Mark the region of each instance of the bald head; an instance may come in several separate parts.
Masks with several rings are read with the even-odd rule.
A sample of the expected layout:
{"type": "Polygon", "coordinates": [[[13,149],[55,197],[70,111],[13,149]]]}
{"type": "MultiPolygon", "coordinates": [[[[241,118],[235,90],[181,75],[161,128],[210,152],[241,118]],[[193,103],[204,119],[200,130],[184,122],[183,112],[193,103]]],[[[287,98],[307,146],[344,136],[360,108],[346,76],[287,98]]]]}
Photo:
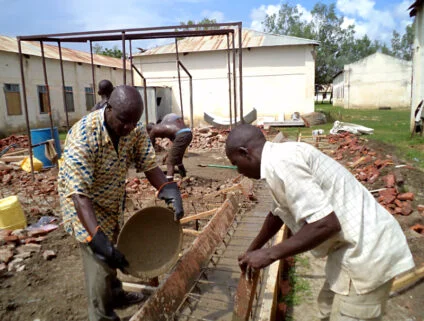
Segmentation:
{"type": "Polygon", "coordinates": [[[238,171],[242,174],[248,177],[258,179],[260,178],[260,169],[262,152],[266,139],[261,130],[254,126],[246,124],[238,126],[231,131],[226,141],[226,154],[233,165],[237,166],[238,171]]]}
{"type": "Polygon", "coordinates": [[[237,150],[241,147],[248,148],[254,148],[257,146],[263,145],[265,143],[266,139],[261,130],[257,127],[247,124],[243,124],[234,128],[230,133],[226,141],[226,152],[228,156],[228,154],[237,150]]]}
{"type": "Polygon", "coordinates": [[[105,96],[108,98],[109,98],[114,88],[112,83],[108,80],[104,79],[106,80],[101,80],[98,85],[98,94],[101,96],[105,96]]]}
{"type": "Polygon", "coordinates": [[[113,91],[109,99],[109,103],[115,111],[123,117],[129,115],[133,118],[132,120],[136,119],[139,120],[143,111],[143,102],[140,93],[135,88],[130,86],[123,85],[121,86],[117,86],[113,91]]]}
{"type": "Polygon", "coordinates": [[[135,128],[143,112],[143,102],[140,94],[134,87],[122,85],[115,87],[109,99],[107,111],[107,124],[115,131],[118,136],[127,136],[131,130],[135,128]]]}

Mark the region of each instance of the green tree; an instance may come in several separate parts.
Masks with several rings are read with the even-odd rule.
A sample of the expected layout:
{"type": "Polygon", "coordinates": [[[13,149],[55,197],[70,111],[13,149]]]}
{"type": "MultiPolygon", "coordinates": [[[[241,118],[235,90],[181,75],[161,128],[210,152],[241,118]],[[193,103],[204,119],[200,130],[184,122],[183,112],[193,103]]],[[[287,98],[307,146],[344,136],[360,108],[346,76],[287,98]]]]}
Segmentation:
{"type": "Polygon", "coordinates": [[[267,15],[264,22],[262,23],[267,31],[271,33],[287,35],[299,37],[312,39],[314,38],[314,34],[311,29],[311,25],[305,22],[302,18],[303,14],[300,12],[296,6],[292,6],[287,3],[283,3],[280,8],[278,14],[275,13],[270,15],[267,15]]]}
{"type": "MultiPolygon", "coordinates": [[[[123,54],[121,50],[119,49],[117,45],[116,45],[112,48],[105,48],[98,44],[94,44],[96,45],[93,45],[93,53],[111,57],[118,58],[122,58],[123,54]]],[[[128,58],[128,56],[126,53],[126,57],[128,58]]]]}
{"type": "MultiPolygon", "coordinates": [[[[189,20],[186,22],[180,22],[180,25],[184,26],[203,25],[211,24],[215,24],[217,23],[216,19],[210,19],[206,17],[201,20],[197,22],[193,20],[189,20]]],[[[194,30],[205,30],[214,29],[214,27],[195,27],[194,30]]],[[[177,27],[176,31],[183,30],[185,29],[178,29],[177,27]]]]}
{"type": "Polygon", "coordinates": [[[410,25],[407,25],[406,28],[404,35],[402,37],[401,41],[402,55],[402,59],[408,60],[412,60],[413,56],[413,48],[415,33],[414,34],[415,26],[415,21],[414,19],[414,23],[410,25]]]}
{"type": "Polygon", "coordinates": [[[401,38],[399,33],[395,30],[393,30],[391,42],[391,52],[393,56],[400,58],[402,57],[402,51],[401,38]]]}

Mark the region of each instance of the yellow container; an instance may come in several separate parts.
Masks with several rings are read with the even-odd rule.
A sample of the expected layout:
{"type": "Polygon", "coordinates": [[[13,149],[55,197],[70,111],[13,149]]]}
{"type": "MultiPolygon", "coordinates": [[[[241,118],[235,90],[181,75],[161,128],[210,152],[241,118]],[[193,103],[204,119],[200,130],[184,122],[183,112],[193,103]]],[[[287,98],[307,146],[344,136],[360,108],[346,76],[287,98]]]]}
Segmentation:
{"type": "Polygon", "coordinates": [[[17,196],[11,196],[6,198],[0,199],[0,229],[7,229],[11,230],[20,229],[26,228],[27,224],[26,218],[18,198],[17,196]]]}
{"type": "MultiPolygon", "coordinates": [[[[31,164],[30,159],[28,156],[24,158],[20,164],[20,167],[27,172],[31,172],[31,164]]],[[[43,167],[43,163],[39,160],[37,158],[33,157],[33,163],[34,171],[40,171],[43,167]]]]}

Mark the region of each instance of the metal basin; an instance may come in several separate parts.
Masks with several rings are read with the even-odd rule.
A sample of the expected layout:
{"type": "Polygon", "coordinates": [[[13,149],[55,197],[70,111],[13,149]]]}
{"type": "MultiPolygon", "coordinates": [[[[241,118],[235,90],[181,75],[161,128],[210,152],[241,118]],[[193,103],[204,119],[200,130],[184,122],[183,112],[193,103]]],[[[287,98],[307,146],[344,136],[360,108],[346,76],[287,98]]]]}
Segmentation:
{"type": "Polygon", "coordinates": [[[117,247],[125,256],[129,262],[129,268],[126,270],[132,275],[141,278],[151,278],[156,277],[166,272],[177,262],[182,245],[183,237],[182,228],[179,222],[174,222],[172,210],[162,207],[150,207],[141,210],[132,215],[124,225],[118,237],[117,247]]]}

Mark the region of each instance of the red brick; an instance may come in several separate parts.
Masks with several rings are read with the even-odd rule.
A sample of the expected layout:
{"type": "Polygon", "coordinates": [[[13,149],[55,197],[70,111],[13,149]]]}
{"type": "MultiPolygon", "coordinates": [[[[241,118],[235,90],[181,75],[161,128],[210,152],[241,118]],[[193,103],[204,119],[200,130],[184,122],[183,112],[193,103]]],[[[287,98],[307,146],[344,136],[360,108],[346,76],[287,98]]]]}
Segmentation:
{"type": "Polygon", "coordinates": [[[408,200],[407,202],[404,202],[402,208],[402,215],[406,216],[410,215],[413,211],[411,204],[408,200]]]}
{"type": "Polygon", "coordinates": [[[0,241],[4,239],[5,237],[9,236],[12,232],[12,230],[5,229],[1,229],[3,230],[0,230],[0,241]]]}
{"type": "Polygon", "coordinates": [[[421,204],[417,206],[417,210],[422,213],[424,214],[424,205],[421,205],[421,204]]]}
{"type": "Polygon", "coordinates": [[[10,235],[5,237],[2,239],[6,242],[17,242],[19,240],[18,236],[10,235]]]}
{"type": "Polygon", "coordinates": [[[388,188],[396,186],[395,185],[396,179],[394,174],[392,173],[389,174],[383,177],[383,181],[385,182],[385,187],[389,187],[388,188]]]}
{"type": "Polygon", "coordinates": [[[396,207],[394,211],[395,214],[402,214],[402,208],[400,207],[396,207]]]}
{"type": "Polygon", "coordinates": [[[397,199],[404,201],[410,200],[409,201],[415,200],[414,199],[414,194],[410,192],[406,193],[405,193],[397,195],[397,199]]]}
{"type": "Polygon", "coordinates": [[[424,235],[424,225],[418,223],[410,227],[410,229],[420,234],[424,235]]]}
{"type": "Polygon", "coordinates": [[[394,202],[397,207],[402,207],[402,201],[401,201],[398,199],[397,198],[394,202]]]}

